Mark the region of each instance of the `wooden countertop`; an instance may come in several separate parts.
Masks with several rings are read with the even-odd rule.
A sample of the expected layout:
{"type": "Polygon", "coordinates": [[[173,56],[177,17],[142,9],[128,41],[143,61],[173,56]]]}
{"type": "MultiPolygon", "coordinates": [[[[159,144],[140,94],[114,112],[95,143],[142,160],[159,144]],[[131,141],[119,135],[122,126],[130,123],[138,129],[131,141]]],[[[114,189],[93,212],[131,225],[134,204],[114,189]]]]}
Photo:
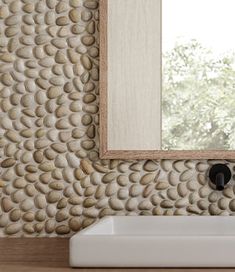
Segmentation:
{"type": "Polygon", "coordinates": [[[151,272],[212,272],[216,270],[218,272],[235,272],[235,268],[229,269],[225,268],[221,269],[209,268],[210,269],[190,268],[185,269],[181,268],[174,269],[170,268],[161,269],[129,268],[122,268],[124,269],[116,268],[112,269],[98,268],[88,269],[90,268],[76,269],[69,267],[69,238],[0,238],[0,272],[65,272],[69,271],[90,272],[142,272],[146,271],[151,272]]]}
{"type": "Polygon", "coordinates": [[[83,272],[214,272],[212,271],[221,272],[234,272],[235,270],[235,269],[188,269],[156,269],[135,269],[137,268],[129,269],[124,269],[126,268],[121,269],[117,268],[113,269],[107,269],[103,268],[95,269],[97,268],[91,269],[86,268],[82,269],[78,268],[78,269],[62,267],[50,267],[46,265],[42,264],[19,264],[21,265],[13,264],[8,264],[10,265],[4,264],[6,265],[0,265],[0,272],[73,272],[71,271],[76,272],[76,271],[83,272]]]}

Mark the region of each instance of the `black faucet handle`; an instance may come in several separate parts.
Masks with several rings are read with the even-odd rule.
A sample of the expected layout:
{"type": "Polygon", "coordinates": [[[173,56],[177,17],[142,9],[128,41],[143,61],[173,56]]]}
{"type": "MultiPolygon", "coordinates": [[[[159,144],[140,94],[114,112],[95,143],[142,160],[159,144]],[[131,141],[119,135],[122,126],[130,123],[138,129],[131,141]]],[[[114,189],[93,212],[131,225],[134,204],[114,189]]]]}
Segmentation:
{"type": "Polygon", "coordinates": [[[209,171],[209,177],[212,183],[215,184],[216,188],[216,190],[220,190],[219,191],[223,190],[226,184],[230,181],[231,177],[231,171],[229,167],[225,164],[214,164],[209,171]]]}

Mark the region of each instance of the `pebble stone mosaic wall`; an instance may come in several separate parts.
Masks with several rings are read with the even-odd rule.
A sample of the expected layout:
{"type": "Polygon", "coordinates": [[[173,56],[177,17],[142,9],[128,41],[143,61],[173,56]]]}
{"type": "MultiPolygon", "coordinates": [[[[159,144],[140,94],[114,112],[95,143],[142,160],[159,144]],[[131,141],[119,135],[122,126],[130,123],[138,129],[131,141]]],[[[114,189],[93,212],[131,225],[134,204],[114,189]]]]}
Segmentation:
{"type": "MultiPolygon", "coordinates": [[[[98,152],[99,108],[99,0],[0,0],[0,74],[1,96],[0,155],[0,236],[47,236],[64,235],[69,236],[104,216],[111,215],[233,215],[235,211],[235,188],[233,182],[222,192],[216,192],[208,186],[207,173],[208,167],[216,161],[209,160],[198,161],[192,160],[131,161],[113,160],[100,160],[98,152]]],[[[232,170],[235,162],[229,161],[232,170]]]]}

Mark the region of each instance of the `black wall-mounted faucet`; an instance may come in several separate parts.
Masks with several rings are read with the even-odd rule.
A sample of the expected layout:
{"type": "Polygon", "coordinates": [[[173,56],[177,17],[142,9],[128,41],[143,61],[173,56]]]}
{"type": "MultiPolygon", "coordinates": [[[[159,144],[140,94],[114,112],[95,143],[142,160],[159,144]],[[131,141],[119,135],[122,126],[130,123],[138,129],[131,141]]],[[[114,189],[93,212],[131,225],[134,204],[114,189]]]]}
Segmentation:
{"type": "Polygon", "coordinates": [[[227,183],[230,181],[231,177],[231,171],[229,167],[227,165],[223,164],[214,164],[209,171],[209,177],[212,183],[215,184],[216,188],[216,190],[222,191],[227,183]]]}

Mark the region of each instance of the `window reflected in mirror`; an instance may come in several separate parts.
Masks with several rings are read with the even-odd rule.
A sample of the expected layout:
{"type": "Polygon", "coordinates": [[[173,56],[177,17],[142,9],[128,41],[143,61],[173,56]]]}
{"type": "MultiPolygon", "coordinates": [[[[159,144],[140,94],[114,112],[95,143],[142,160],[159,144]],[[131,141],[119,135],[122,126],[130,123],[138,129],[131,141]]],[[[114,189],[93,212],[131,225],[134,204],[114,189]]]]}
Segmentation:
{"type": "Polygon", "coordinates": [[[233,32],[235,21],[234,10],[235,12],[235,0],[162,0],[162,150],[235,150],[235,36],[233,32]]]}

